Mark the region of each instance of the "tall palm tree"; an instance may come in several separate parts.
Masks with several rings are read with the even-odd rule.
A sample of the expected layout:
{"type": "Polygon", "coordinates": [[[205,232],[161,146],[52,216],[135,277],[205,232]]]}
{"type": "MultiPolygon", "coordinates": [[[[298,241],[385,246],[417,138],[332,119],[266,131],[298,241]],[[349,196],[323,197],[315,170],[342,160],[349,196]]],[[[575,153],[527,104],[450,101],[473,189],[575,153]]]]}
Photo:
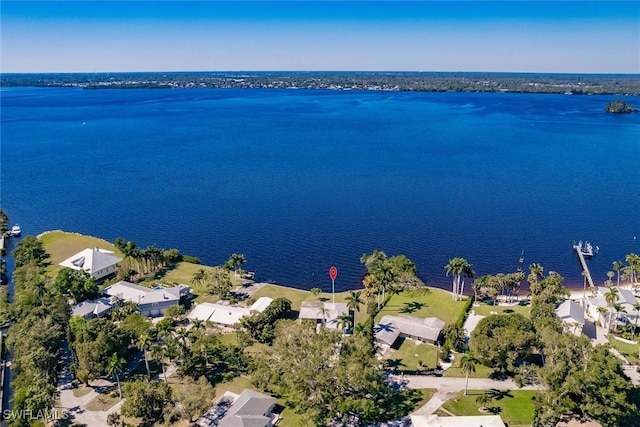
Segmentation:
{"type": "Polygon", "coordinates": [[[141,335],[138,340],[136,344],[136,347],[143,352],[144,359],[147,372],[147,373],[150,378],[150,372],[147,355],[147,349],[152,342],[150,335],[146,334],[141,335]]]}
{"type": "Polygon", "coordinates": [[[197,284],[201,285],[208,279],[208,275],[207,271],[203,268],[199,268],[193,275],[190,281],[191,284],[197,284]]]}
{"type": "Polygon", "coordinates": [[[617,288],[613,287],[609,287],[608,292],[605,296],[605,300],[607,304],[609,307],[609,328],[607,329],[611,330],[613,313],[614,306],[617,302],[618,300],[619,292],[617,288]]]}
{"type": "Polygon", "coordinates": [[[323,320],[323,327],[326,323],[326,318],[329,313],[329,311],[324,305],[319,309],[318,314],[320,314],[322,316],[323,320]]]}
{"type": "Polygon", "coordinates": [[[107,363],[106,369],[108,374],[116,377],[120,399],[122,399],[122,392],[120,383],[119,378],[119,374],[122,373],[126,365],[126,359],[119,357],[117,353],[113,353],[109,359],[107,363]]]}
{"type": "Polygon", "coordinates": [[[618,321],[617,321],[619,313],[627,313],[627,312],[623,306],[619,303],[615,303],[613,307],[615,311],[616,315],[616,322],[614,323],[615,329],[614,329],[617,333],[618,327],[618,321]]]}
{"type": "Polygon", "coordinates": [[[620,272],[623,268],[624,266],[623,262],[618,260],[613,262],[613,270],[617,272],[617,285],[619,288],[620,284],[620,272]]]}
{"type": "Polygon", "coordinates": [[[627,262],[630,268],[631,276],[631,283],[636,283],[637,277],[637,275],[640,270],[640,256],[634,253],[629,253],[631,254],[626,255],[625,259],[627,262]]]}
{"type": "Polygon", "coordinates": [[[359,311],[359,307],[363,302],[361,298],[361,291],[350,291],[349,295],[346,298],[347,306],[352,312],[359,311]]]}
{"type": "Polygon", "coordinates": [[[473,278],[474,274],[471,264],[467,262],[464,258],[457,257],[450,260],[448,264],[445,267],[447,276],[452,273],[453,277],[453,282],[452,287],[454,300],[458,300],[462,294],[464,289],[464,283],[463,276],[469,278],[473,278]]]}
{"type": "Polygon", "coordinates": [[[234,274],[238,275],[237,274],[237,271],[239,267],[245,264],[246,260],[245,256],[242,254],[233,253],[225,264],[227,266],[231,266],[234,270],[234,274]]]}
{"type": "Polygon", "coordinates": [[[472,353],[468,353],[461,357],[460,364],[462,372],[466,374],[465,388],[464,395],[467,395],[468,384],[468,380],[471,373],[475,372],[476,368],[476,364],[480,362],[472,353]]]}
{"type": "Polygon", "coordinates": [[[156,344],[151,347],[151,352],[152,356],[161,366],[165,383],[166,383],[167,380],[166,373],[164,365],[164,361],[166,350],[164,345],[158,344],[156,344]]]}
{"type": "Polygon", "coordinates": [[[337,321],[338,327],[344,330],[348,330],[353,326],[353,322],[352,317],[349,313],[343,313],[338,317],[337,321]]]}

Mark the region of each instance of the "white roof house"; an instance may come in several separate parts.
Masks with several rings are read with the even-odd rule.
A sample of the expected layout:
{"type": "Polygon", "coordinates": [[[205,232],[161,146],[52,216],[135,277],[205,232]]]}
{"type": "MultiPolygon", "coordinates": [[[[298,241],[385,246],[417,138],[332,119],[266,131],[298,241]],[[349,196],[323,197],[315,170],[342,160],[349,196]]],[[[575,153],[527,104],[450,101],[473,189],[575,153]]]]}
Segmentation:
{"type": "Polygon", "coordinates": [[[267,297],[261,297],[250,307],[241,307],[211,303],[203,303],[197,304],[187,317],[192,320],[197,319],[203,321],[208,321],[225,326],[231,326],[239,322],[242,317],[250,315],[254,313],[260,313],[264,311],[273,300],[267,297]]]}
{"type": "Polygon", "coordinates": [[[387,315],[382,317],[380,321],[374,328],[376,339],[384,344],[392,345],[400,335],[432,343],[437,341],[446,322],[434,317],[428,318],[420,318],[409,316],[391,316],[387,315]]]}
{"type": "Polygon", "coordinates": [[[73,306],[71,310],[73,316],[80,316],[86,319],[90,319],[95,317],[99,318],[109,313],[113,308],[111,303],[109,299],[105,298],[100,298],[95,300],[87,300],[73,306]]]}
{"type": "Polygon", "coordinates": [[[344,314],[348,314],[349,310],[346,303],[314,302],[302,302],[298,318],[303,319],[313,320],[317,322],[320,321],[324,321],[326,327],[332,329],[338,329],[339,317],[344,314]]]}
{"type": "Polygon", "coordinates": [[[577,335],[581,335],[585,321],[584,312],[582,307],[572,300],[566,300],[557,306],[555,313],[559,317],[563,324],[564,329],[577,335]]]}
{"type": "Polygon", "coordinates": [[[427,415],[412,415],[410,416],[412,426],[417,427],[505,427],[505,424],[499,415],[460,416],[449,416],[427,415]]]}
{"type": "Polygon", "coordinates": [[[86,272],[96,280],[99,280],[117,272],[118,263],[123,259],[115,255],[113,251],[97,248],[88,248],[60,262],[59,265],[65,267],[86,272]]]}
{"type": "MultiPolygon", "coordinates": [[[[589,315],[593,318],[600,321],[603,327],[608,328],[609,317],[608,313],[610,309],[609,305],[606,300],[606,296],[609,292],[609,288],[605,287],[598,287],[597,292],[595,297],[587,298],[587,310],[589,315]],[[602,314],[597,311],[600,306],[605,309],[606,313],[602,314]]],[[[620,304],[624,310],[624,316],[632,319],[640,315],[633,307],[638,301],[631,291],[622,288],[618,288],[618,294],[616,304],[620,304]]]]}
{"type": "Polygon", "coordinates": [[[153,288],[149,288],[124,281],[120,281],[102,290],[104,294],[138,304],[141,314],[148,316],[158,316],[163,315],[166,308],[179,303],[181,297],[189,293],[190,287],[183,285],[179,285],[169,288],[159,287],[153,288]]]}
{"type": "Polygon", "coordinates": [[[276,399],[270,396],[247,389],[245,389],[238,397],[227,411],[224,417],[218,423],[218,427],[268,427],[272,426],[276,417],[271,412],[276,403],[276,399]]]}

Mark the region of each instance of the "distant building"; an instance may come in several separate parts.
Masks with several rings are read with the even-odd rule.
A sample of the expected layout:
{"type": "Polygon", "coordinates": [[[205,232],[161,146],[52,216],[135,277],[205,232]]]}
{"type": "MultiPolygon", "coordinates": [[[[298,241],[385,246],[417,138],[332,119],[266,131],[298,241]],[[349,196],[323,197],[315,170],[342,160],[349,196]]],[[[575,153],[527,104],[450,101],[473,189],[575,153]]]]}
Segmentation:
{"type": "Polygon", "coordinates": [[[112,311],[113,307],[110,300],[107,298],[100,298],[95,300],[87,300],[75,305],[71,309],[71,314],[74,316],[80,316],[88,320],[94,318],[100,318],[107,315],[112,311]]]}
{"type": "Polygon", "coordinates": [[[392,316],[388,315],[382,317],[380,321],[374,328],[376,340],[383,344],[392,345],[396,340],[400,336],[419,340],[424,342],[433,344],[437,342],[444,326],[445,322],[435,317],[425,318],[420,318],[409,316],[392,316]]]}
{"type": "Polygon", "coordinates": [[[197,319],[203,321],[208,321],[219,325],[228,327],[240,322],[240,318],[256,313],[262,313],[270,304],[273,300],[267,297],[261,297],[250,307],[241,307],[211,303],[203,303],[197,304],[187,317],[191,320],[197,319]]]}
{"type": "Polygon", "coordinates": [[[562,322],[564,330],[579,336],[582,332],[585,322],[584,311],[582,307],[572,300],[566,300],[559,304],[555,311],[556,314],[562,322]]]}
{"type": "Polygon", "coordinates": [[[88,248],[70,257],[59,263],[60,266],[86,272],[98,282],[109,276],[117,274],[118,264],[123,260],[116,256],[113,251],[97,248],[88,248]]]}
{"type": "Polygon", "coordinates": [[[224,417],[218,423],[218,427],[269,427],[273,426],[278,417],[271,413],[276,403],[276,399],[270,396],[250,390],[245,389],[238,397],[227,411],[224,417]]]}
{"type": "Polygon", "coordinates": [[[315,302],[302,302],[298,318],[305,320],[311,320],[317,323],[323,323],[327,328],[334,329],[339,329],[339,317],[344,314],[348,314],[349,310],[347,304],[343,303],[315,302]]]}
{"type": "Polygon", "coordinates": [[[162,316],[168,307],[179,304],[181,298],[185,298],[190,292],[190,287],[183,285],[179,285],[169,288],[157,287],[152,289],[124,281],[120,281],[102,290],[104,294],[112,297],[116,297],[124,301],[134,302],[138,305],[140,313],[146,316],[151,317],[162,316]]]}

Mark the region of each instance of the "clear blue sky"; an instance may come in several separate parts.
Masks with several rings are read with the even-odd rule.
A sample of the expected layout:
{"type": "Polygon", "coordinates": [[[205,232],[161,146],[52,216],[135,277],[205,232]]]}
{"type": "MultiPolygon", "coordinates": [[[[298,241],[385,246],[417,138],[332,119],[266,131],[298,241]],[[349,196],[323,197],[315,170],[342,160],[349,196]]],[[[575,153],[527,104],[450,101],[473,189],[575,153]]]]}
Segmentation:
{"type": "Polygon", "coordinates": [[[229,2],[179,1],[39,2],[2,0],[1,5],[1,72],[195,71],[258,70],[366,70],[562,72],[597,73],[640,73],[640,1],[540,1],[350,2],[229,2]]]}

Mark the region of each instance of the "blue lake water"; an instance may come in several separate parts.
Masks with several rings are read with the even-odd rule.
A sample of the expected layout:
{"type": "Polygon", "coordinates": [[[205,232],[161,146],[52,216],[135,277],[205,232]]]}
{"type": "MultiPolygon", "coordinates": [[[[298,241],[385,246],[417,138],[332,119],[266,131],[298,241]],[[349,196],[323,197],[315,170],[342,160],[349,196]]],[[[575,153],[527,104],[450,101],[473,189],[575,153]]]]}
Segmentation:
{"type": "MultiPolygon", "coordinates": [[[[525,265],[536,262],[565,276],[567,285],[582,287],[580,268],[571,243],[585,238],[601,249],[589,264],[597,282],[603,283],[612,262],[640,249],[640,115],[612,115],[603,113],[603,105],[614,97],[485,93],[458,94],[255,89],[83,90],[76,88],[6,88],[1,89],[1,205],[28,235],[58,228],[93,235],[113,241],[118,235],[144,246],[152,244],[200,257],[205,264],[222,264],[232,252],[244,253],[257,279],[305,289],[317,286],[330,291],[329,266],[339,268],[336,290],[358,288],[365,271],[358,258],[378,247],[389,255],[404,253],[417,264],[420,276],[430,285],[449,287],[444,266],[451,257],[462,256],[472,263],[477,274],[515,271],[521,251],[525,250],[525,265]]],[[[640,97],[628,97],[631,103],[640,107],[640,97]]]]}

